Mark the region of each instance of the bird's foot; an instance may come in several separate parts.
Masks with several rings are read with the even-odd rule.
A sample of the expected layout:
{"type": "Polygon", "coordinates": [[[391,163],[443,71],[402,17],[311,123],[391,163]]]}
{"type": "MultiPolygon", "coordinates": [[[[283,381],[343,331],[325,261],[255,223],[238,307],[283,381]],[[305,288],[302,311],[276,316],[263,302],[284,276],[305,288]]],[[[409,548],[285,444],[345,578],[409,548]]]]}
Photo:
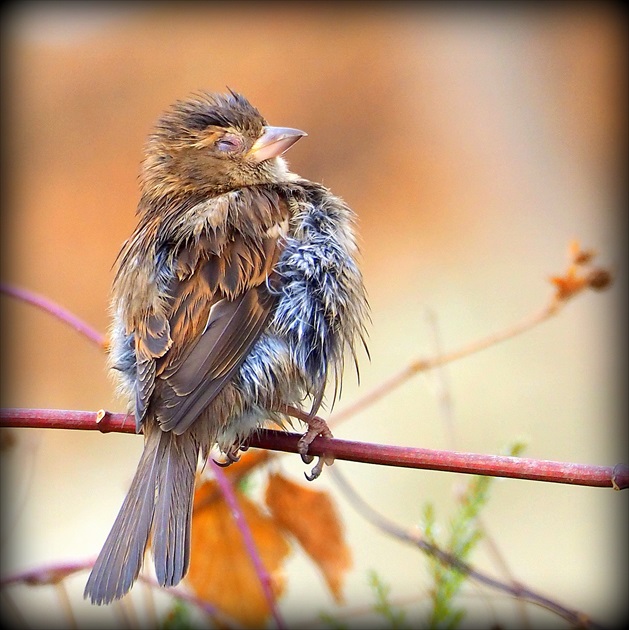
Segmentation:
{"type": "MultiPolygon", "coordinates": [[[[306,415],[299,418],[308,425],[308,430],[303,434],[298,443],[298,451],[302,459],[306,464],[310,464],[315,458],[308,453],[309,447],[316,437],[332,438],[333,435],[325,420],[317,416],[312,416],[306,415]]],[[[309,473],[304,473],[307,480],[312,481],[320,475],[323,469],[324,465],[332,465],[335,458],[331,455],[324,454],[319,456],[315,465],[309,473]]]]}
{"type": "Polygon", "coordinates": [[[225,468],[239,461],[241,457],[239,453],[240,447],[236,445],[232,445],[225,453],[225,461],[219,461],[213,460],[217,465],[225,468]]]}

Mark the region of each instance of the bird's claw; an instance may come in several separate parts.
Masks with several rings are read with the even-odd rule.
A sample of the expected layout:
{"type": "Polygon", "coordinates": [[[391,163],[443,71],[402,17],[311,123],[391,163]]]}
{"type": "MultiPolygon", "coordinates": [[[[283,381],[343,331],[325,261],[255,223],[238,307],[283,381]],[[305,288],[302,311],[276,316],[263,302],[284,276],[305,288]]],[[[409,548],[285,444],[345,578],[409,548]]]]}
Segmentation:
{"type": "MultiPolygon", "coordinates": [[[[327,463],[324,456],[318,458],[317,462],[310,472],[311,473],[304,472],[304,476],[308,481],[312,481],[318,478],[321,473],[323,469],[324,464],[327,463]]],[[[311,456],[311,461],[313,459],[311,456]]]]}
{"type": "Polygon", "coordinates": [[[225,461],[221,461],[213,460],[218,466],[225,468],[239,461],[241,458],[238,451],[243,449],[233,446],[225,452],[225,461]]]}
{"type": "MultiPolygon", "coordinates": [[[[321,417],[313,416],[308,423],[308,430],[303,434],[298,443],[298,451],[304,463],[309,464],[314,461],[314,456],[308,453],[309,447],[316,437],[332,438],[333,436],[326,422],[321,417]]],[[[304,473],[307,480],[312,481],[321,475],[324,465],[331,465],[334,461],[334,456],[324,454],[318,457],[317,462],[309,473],[304,473]]]]}
{"type": "Polygon", "coordinates": [[[214,459],[213,458],[214,463],[218,466],[222,468],[226,468],[230,466],[233,462],[228,459],[227,459],[224,461],[218,461],[214,459]]]}

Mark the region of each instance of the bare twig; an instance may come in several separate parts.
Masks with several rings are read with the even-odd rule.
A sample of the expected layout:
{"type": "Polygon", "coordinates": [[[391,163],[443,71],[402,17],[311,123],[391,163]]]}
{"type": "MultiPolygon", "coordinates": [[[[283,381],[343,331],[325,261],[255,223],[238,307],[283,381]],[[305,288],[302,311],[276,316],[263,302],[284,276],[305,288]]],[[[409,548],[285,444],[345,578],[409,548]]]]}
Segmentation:
{"type": "Polygon", "coordinates": [[[612,274],[607,268],[591,266],[596,253],[591,250],[582,250],[578,242],[574,241],[570,243],[568,252],[569,264],[563,275],[551,277],[550,281],[556,290],[545,306],[517,323],[482,339],[470,343],[454,351],[444,354],[438,353],[433,357],[415,361],[350,406],[331,416],[329,425],[337,424],[369,406],[409,379],[414,375],[474,354],[525,332],[558,314],[572,298],[589,289],[596,291],[606,290],[613,282],[612,274]]]}
{"type": "MultiPolygon", "coordinates": [[[[75,573],[92,569],[95,559],[81,561],[56,563],[18,572],[2,577],[0,584],[3,596],[7,594],[6,587],[19,584],[26,584],[32,586],[54,585],[75,573]]],[[[180,587],[165,589],[176,598],[189,602],[197,607],[209,616],[219,621],[226,627],[234,626],[234,621],[215,607],[210,603],[180,588],[180,587]]],[[[165,590],[162,586],[154,579],[141,573],[138,579],[152,589],[165,590]]]]}
{"type": "Polygon", "coordinates": [[[272,615],[278,628],[282,629],[287,628],[279,612],[273,592],[271,578],[262,561],[257,547],[248,524],[241,509],[232,485],[224,471],[215,463],[213,459],[209,457],[209,462],[222,495],[230,509],[236,525],[242,537],[244,545],[253,564],[257,576],[263,590],[264,595],[272,615]]]}
{"type": "Polygon", "coordinates": [[[496,344],[514,337],[538,325],[558,313],[567,302],[553,299],[544,308],[514,325],[468,344],[452,352],[441,354],[425,359],[419,359],[406,366],[399,372],[344,409],[331,415],[329,425],[335,425],[367,408],[417,374],[469,356],[496,344]]]}
{"type": "MultiPolygon", "coordinates": [[[[609,467],[513,457],[444,451],[323,438],[319,437],[310,444],[309,453],[315,456],[332,455],[338,459],[391,466],[485,475],[597,487],[611,487],[618,490],[629,487],[629,468],[622,463],[613,468],[609,467]]],[[[134,424],[128,415],[103,412],[41,410],[23,409],[1,409],[0,414],[0,427],[58,428],[107,431],[134,433],[134,424]],[[97,422],[99,415],[103,420],[97,422]]],[[[262,429],[250,437],[248,446],[287,452],[298,452],[299,434],[262,429]]]]}
{"type": "MultiPolygon", "coordinates": [[[[443,365],[431,372],[435,377],[435,393],[439,405],[440,413],[447,433],[449,449],[456,449],[456,428],[447,365],[443,365]]],[[[476,525],[483,534],[482,539],[489,550],[504,578],[513,586],[517,587],[518,583],[498,545],[484,523],[481,514],[476,514],[476,525]]],[[[435,355],[443,355],[437,316],[427,308],[426,317],[433,342],[433,351],[435,355]]],[[[522,628],[530,628],[527,608],[524,601],[520,597],[516,597],[517,606],[521,616],[522,628]]],[[[460,484],[455,484],[455,494],[458,500],[462,500],[460,484]]]]}
{"type": "Polygon", "coordinates": [[[546,608],[579,627],[593,629],[602,627],[590,619],[582,612],[570,609],[520,584],[506,584],[473,568],[459,559],[427,541],[417,532],[405,529],[376,511],[363,500],[352,487],[339,469],[332,469],[332,475],[345,496],[354,508],[373,525],[388,534],[402,541],[412,544],[447,566],[464,574],[475,581],[526,600],[546,608]]]}
{"type": "Polygon", "coordinates": [[[92,342],[104,348],[106,345],[106,338],[83,320],[50,299],[28,290],[4,284],[0,284],[0,292],[4,293],[34,306],[52,315],[73,328],[92,342]]]}
{"type": "Polygon", "coordinates": [[[55,589],[61,603],[61,607],[65,612],[68,624],[67,627],[73,629],[78,628],[77,622],[67,590],[67,588],[64,580],[60,580],[55,583],[55,589]]]}
{"type": "Polygon", "coordinates": [[[86,560],[84,561],[58,563],[18,572],[1,578],[0,581],[0,587],[4,588],[12,584],[23,583],[31,585],[47,585],[54,584],[77,572],[89,569],[93,566],[93,561],[86,560]]]}

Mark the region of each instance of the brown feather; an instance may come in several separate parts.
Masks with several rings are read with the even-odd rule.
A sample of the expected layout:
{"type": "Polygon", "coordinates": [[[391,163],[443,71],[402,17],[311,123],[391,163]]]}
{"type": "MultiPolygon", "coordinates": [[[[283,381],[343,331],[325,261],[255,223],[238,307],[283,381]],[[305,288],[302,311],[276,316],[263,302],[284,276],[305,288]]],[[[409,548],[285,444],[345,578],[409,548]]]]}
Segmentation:
{"type": "MultiPolygon", "coordinates": [[[[276,298],[269,289],[271,277],[283,246],[283,228],[288,222],[288,207],[277,195],[270,197],[254,191],[241,191],[240,224],[247,226],[246,232],[234,231],[229,241],[214,238],[214,232],[205,230],[192,242],[188,239],[175,260],[179,279],[170,285],[170,305],[167,316],[172,347],[157,360],[155,391],[156,397],[155,414],[163,430],[179,434],[187,429],[218,394],[245,359],[249,351],[264,329],[276,298]]],[[[211,217],[212,205],[208,202],[203,204],[205,214],[211,217]]]]}
{"type": "Polygon", "coordinates": [[[249,350],[263,330],[276,297],[269,293],[264,284],[250,289],[236,300],[222,300],[213,307],[207,329],[196,341],[180,364],[164,369],[159,384],[159,396],[163,402],[156,414],[162,429],[179,434],[186,430],[218,394],[246,357],[249,350]]]}

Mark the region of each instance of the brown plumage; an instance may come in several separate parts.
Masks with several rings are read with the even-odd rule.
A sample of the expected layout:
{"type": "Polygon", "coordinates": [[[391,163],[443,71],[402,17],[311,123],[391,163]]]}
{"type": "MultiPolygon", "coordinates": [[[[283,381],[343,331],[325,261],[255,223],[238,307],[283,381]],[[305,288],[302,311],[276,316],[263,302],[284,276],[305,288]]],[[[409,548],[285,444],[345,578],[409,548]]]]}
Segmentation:
{"type": "MultiPolygon", "coordinates": [[[[354,354],[354,341],[363,338],[367,307],[361,276],[356,263],[351,210],[328,190],[289,172],[281,155],[305,134],[297,129],[270,127],[245,98],[232,92],[226,95],[201,94],[176,104],[161,118],[148,142],[143,170],[138,226],[121,250],[112,295],[111,364],[146,444],[128,494],[86,585],[85,595],[96,603],[107,603],[129,591],[139,572],[150,539],[158,582],[166,586],[177,584],[187,572],[190,552],[190,527],[195,474],[199,458],[206,459],[215,443],[233,460],[246,436],[269,419],[282,423],[287,405],[307,409],[303,417],[309,421],[319,407],[330,374],[338,386],[346,347],[354,354]]],[[[305,460],[308,443],[321,431],[330,436],[327,426],[313,422],[302,445],[305,460]]]]}

